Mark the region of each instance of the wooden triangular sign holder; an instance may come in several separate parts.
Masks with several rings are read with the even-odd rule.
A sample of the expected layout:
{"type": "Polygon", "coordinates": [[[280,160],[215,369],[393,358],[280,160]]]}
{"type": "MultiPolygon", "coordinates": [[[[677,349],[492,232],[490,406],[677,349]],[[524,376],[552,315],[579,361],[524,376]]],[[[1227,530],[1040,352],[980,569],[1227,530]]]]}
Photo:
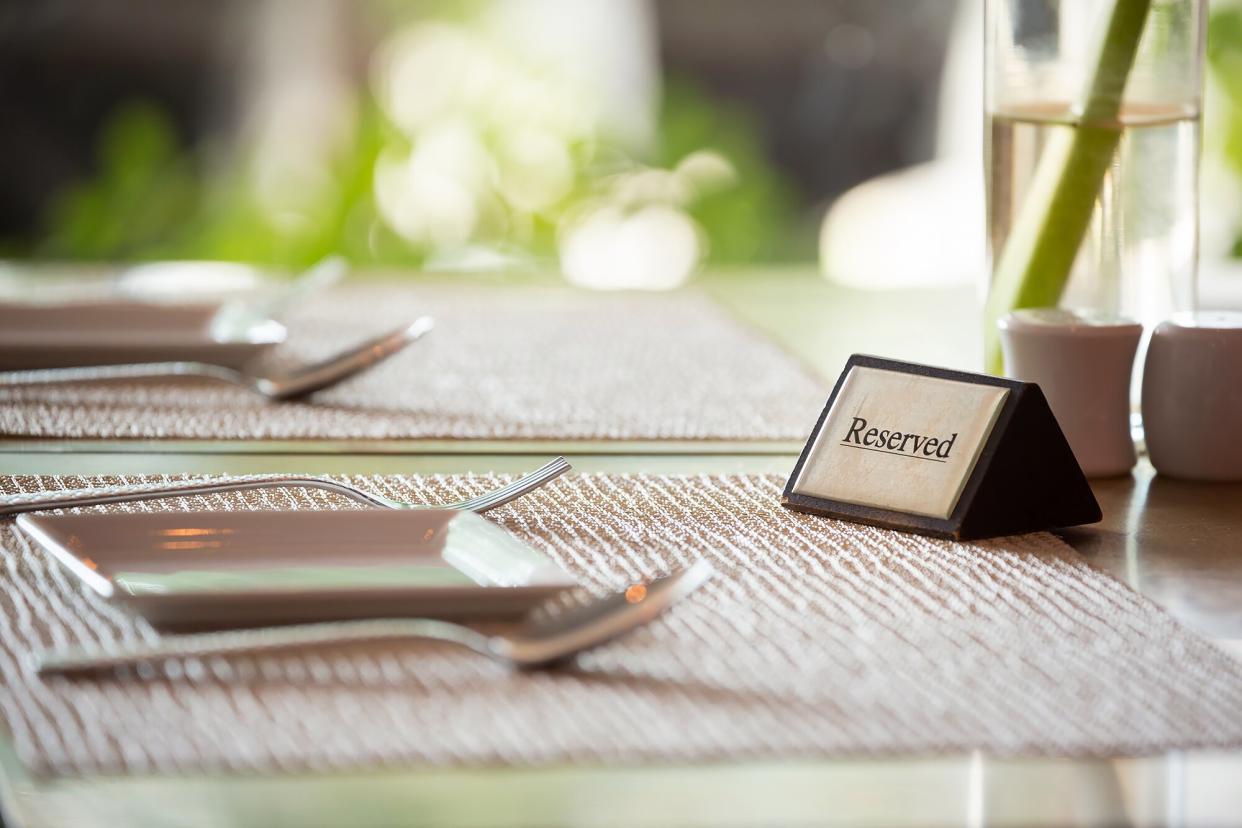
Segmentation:
{"type": "MultiPolygon", "coordinates": [[[[957,539],[976,539],[1092,523],[1101,520],[1101,509],[1040,388],[1035,384],[859,355],[851,356],[790,478],[780,502],[787,507],[799,511],[929,535],[957,539]],[[828,498],[796,492],[794,487],[823,429],[848,374],[858,367],[971,384],[1009,389],[951,513],[946,517],[935,517],[867,504],[867,498],[828,498]]],[[[885,462],[883,454],[877,454],[877,465],[885,462]]]]}
{"type": "Polygon", "coordinates": [[[990,456],[979,459],[980,483],[963,515],[955,536],[963,539],[982,538],[1098,522],[1103,515],[1090,487],[1040,388],[1033,383],[1014,383],[1016,387],[1011,390],[1012,415],[1001,431],[999,441],[990,456]]]}

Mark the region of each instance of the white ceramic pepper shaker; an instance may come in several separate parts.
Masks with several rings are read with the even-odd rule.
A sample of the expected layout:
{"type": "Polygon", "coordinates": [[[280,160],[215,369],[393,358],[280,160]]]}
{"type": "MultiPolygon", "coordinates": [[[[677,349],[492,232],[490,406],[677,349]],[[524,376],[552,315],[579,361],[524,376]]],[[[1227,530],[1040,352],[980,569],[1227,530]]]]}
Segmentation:
{"type": "Polygon", "coordinates": [[[1242,481],[1242,311],[1205,311],[1177,315],[1155,328],[1147,353],[1142,390],[1142,412],[1148,453],[1155,468],[1162,475],[1201,481],[1242,481]]]}
{"type": "Polygon", "coordinates": [[[1091,478],[1127,474],[1137,461],[1130,430],[1130,385],[1134,358],[1142,333],[1142,325],[1128,318],[1085,311],[1045,308],[1016,310],[998,321],[1007,377],[1039,384],[1084,473],[1091,478]]]}

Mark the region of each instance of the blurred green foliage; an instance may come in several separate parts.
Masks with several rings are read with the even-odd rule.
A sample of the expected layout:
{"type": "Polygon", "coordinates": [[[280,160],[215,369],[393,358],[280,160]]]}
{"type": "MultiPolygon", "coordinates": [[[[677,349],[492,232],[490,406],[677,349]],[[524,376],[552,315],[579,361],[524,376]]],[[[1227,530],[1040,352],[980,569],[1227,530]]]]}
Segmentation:
{"type": "Polygon", "coordinates": [[[202,146],[195,151],[180,144],[165,113],[148,103],[128,103],[119,108],[100,132],[95,175],[54,198],[49,210],[46,234],[32,252],[36,257],[49,259],[134,261],[172,258],[237,260],[288,268],[301,268],[333,252],[359,262],[416,263],[417,258],[385,230],[377,217],[372,194],[372,175],[387,129],[373,104],[362,108],[350,148],[333,159],[323,197],[300,205],[297,223],[276,222],[257,201],[244,158],[232,159],[221,166],[207,160],[214,154],[202,146]]]}
{"type": "MultiPolygon", "coordinates": [[[[1223,150],[1226,158],[1238,174],[1242,177],[1242,5],[1229,5],[1216,8],[1210,17],[1207,45],[1207,61],[1220,87],[1228,99],[1228,106],[1221,108],[1227,113],[1225,123],[1222,127],[1225,137],[1223,150]]],[[[1233,247],[1233,256],[1242,258],[1242,228],[1239,228],[1239,236],[1233,247]]]]}
{"type": "Polygon", "coordinates": [[[195,213],[201,187],[191,158],[183,151],[168,121],[157,108],[141,104],[129,104],[119,109],[103,129],[98,140],[96,177],[55,196],[50,204],[47,234],[35,251],[44,257],[84,259],[130,258],[140,256],[143,251],[167,243],[195,213]]]}
{"type": "MultiPolygon", "coordinates": [[[[45,236],[28,252],[44,259],[135,261],[161,259],[224,259],[290,269],[302,268],[333,252],[359,265],[419,266],[430,252],[412,246],[392,232],[378,215],[373,192],[376,163],[384,149],[405,140],[387,121],[371,98],[363,95],[351,144],[334,157],[315,198],[299,204],[295,221],[273,217],[258,201],[244,152],[230,156],[215,147],[185,147],[162,111],[147,103],[127,103],[116,110],[99,134],[95,174],[54,197],[47,215],[45,236]]],[[[643,160],[669,167],[694,150],[716,149],[734,165],[738,181],[731,187],[704,196],[687,209],[701,225],[708,241],[708,260],[717,264],[813,256],[813,237],[798,243],[794,233],[796,206],[792,190],[764,156],[756,127],[746,112],[723,106],[687,83],[671,83],[663,100],[657,158],[643,160]]],[[[555,216],[536,216],[532,233],[522,240],[527,255],[544,261],[555,254],[555,216]]],[[[578,195],[591,190],[588,181],[578,195]]]]}
{"type": "Polygon", "coordinates": [[[688,82],[674,79],[665,86],[660,119],[660,147],[656,165],[669,168],[691,153],[705,148],[717,151],[733,165],[737,178],[735,185],[707,195],[690,206],[688,212],[701,224],[708,238],[708,260],[719,265],[759,261],[812,260],[817,255],[815,231],[799,233],[797,198],[790,184],[772,167],[759,140],[760,134],[751,111],[719,103],[688,82]]]}
{"type": "MultiPolygon", "coordinates": [[[[274,216],[259,203],[246,149],[185,145],[162,110],[141,101],[120,106],[98,134],[94,175],[51,198],[40,239],[24,244],[9,239],[4,250],[44,259],[133,261],[172,258],[227,259],[298,270],[333,252],[361,265],[419,266],[431,251],[414,247],[391,231],[378,214],[374,196],[375,168],[383,149],[408,141],[389,123],[369,94],[361,90],[350,144],[327,161],[326,184],[297,206],[296,216],[274,216]]],[[[692,152],[713,149],[731,162],[737,177],[734,185],[706,194],[686,207],[707,236],[707,261],[714,264],[814,259],[816,216],[803,215],[792,186],[765,156],[753,113],[718,100],[682,78],[666,82],[660,113],[655,157],[615,162],[618,155],[602,138],[593,163],[584,161],[567,210],[625,165],[646,163],[669,169],[692,152]]],[[[1242,177],[1242,6],[1233,3],[1212,10],[1206,58],[1226,97],[1223,152],[1242,177]]],[[[497,239],[503,249],[519,245],[533,261],[547,261],[554,257],[557,213],[532,216],[522,239],[497,239]]],[[[442,15],[469,19],[460,3],[445,3],[442,15]]],[[[1242,258],[1242,227],[1233,253],[1242,258]]],[[[393,0],[395,8],[405,9],[404,1],[393,0]]]]}

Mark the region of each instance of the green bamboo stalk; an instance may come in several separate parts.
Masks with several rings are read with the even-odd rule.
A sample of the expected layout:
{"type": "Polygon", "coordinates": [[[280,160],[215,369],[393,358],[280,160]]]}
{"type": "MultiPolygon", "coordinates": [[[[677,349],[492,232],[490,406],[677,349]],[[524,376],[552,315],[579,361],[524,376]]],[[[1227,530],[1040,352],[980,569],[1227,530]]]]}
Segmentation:
{"type": "Polygon", "coordinates": [[[996,329],[997,319],[1016,308],[1054,306],[1059,302],[1088,229],[1096,200],[1123,133],[1119,120],[1126,82],[1133,66],[1152,0],[1116,0],[1106,29],[1079,123],[1055,133],[1045,146],[1027,194],[996,263],[985,312],[986,368],[995,375],[1003,373],[1003,361],[996,329]]]}

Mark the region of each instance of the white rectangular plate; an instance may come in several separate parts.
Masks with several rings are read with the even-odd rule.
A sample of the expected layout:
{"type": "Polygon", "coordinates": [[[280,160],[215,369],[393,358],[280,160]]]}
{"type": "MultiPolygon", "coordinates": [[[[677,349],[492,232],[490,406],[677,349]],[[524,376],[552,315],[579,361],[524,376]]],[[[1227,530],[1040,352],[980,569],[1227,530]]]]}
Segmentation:
{"type": "Polygon", "coordinates": [[[181,512],[121,514],[28,514],[18,517],[18,527],[101,596],[127,605],[159,626],[223,627],[261,623],[370,617],[513,618],[575,584],[553,561],[474,512],[434,510],[369,510],[270,512],[181,512]]]}
{"type": "Polygon", "coordinates": [[[221,306],[217,303],[161,304],[122,300],[38,304],[0,301],[0,371],[145,362],[197,361],[237,368],[284,339],[285,331],[279,323],[262,319],[221,336],[213,331],[213,321],[221,306]]]}

